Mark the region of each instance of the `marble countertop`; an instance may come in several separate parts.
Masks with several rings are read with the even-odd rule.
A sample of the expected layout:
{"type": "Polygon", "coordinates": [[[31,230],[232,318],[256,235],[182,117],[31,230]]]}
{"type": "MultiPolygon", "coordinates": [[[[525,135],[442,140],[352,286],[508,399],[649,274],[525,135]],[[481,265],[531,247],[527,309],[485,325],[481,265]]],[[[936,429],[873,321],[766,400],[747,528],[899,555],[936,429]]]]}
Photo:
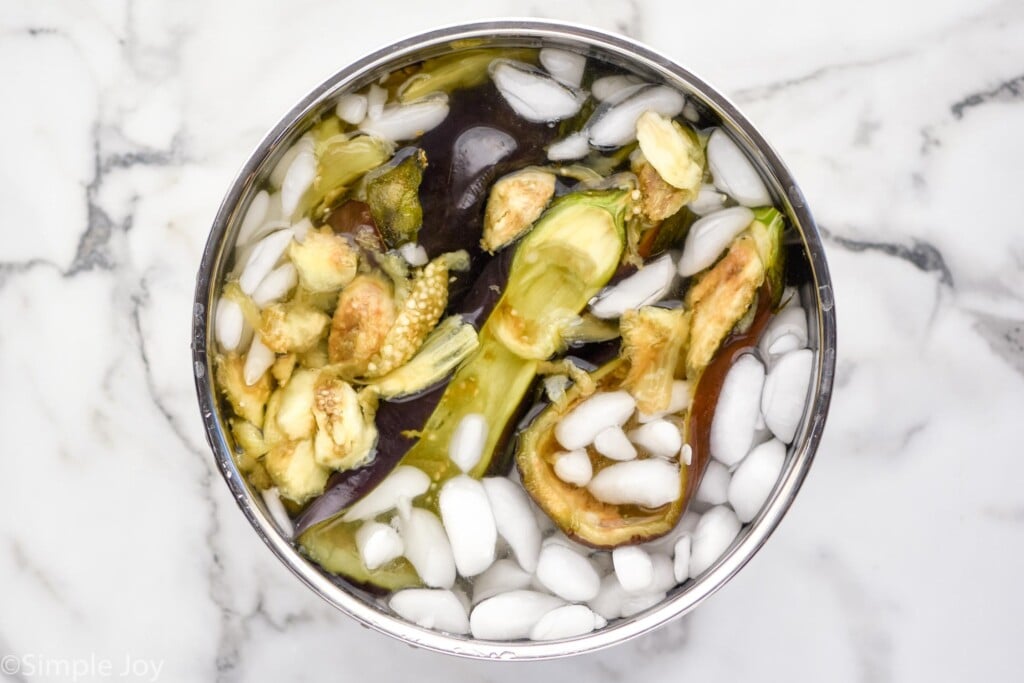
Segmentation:
{"type": "Polygon", "coordinates": [[[7,0],[0,18],[0,118],[7,148],[0,163],[0,436],[0,667],[11,680],[74,680],[73,663],[93,661],[87,681],[116,677],[169,681],[226,680],[573,680],[1008,681],[1024,677],[1019,654],[1024,596],[1024,466],[1019,439],[1024,393],[1024,239],[1018,205],[1024,142],[1024,5],[1017,0],[827,3],[805,0],[687,4],[664,0],[490,0],[474,3],[376,1],[371,3],[184,0],[178,2],[7,0]],[[360,627],[312,595],[268,552],[246,523],[213,466],[196,407],[188,343],[194,275],[210,221],[231,178],[259,138],[298,98],[339,67],[373,48],[438,24],[510,14],[581,20],[638,38],[687,65],[733,98],[774,144],[800,181],[825,235],[837,302],[840,348],[835,396],[824,440],[806,486],[775,536],[738,577],[689,617],[612,650],[567,661],[514,665],[462,661],[412,649],[360,627]]]}

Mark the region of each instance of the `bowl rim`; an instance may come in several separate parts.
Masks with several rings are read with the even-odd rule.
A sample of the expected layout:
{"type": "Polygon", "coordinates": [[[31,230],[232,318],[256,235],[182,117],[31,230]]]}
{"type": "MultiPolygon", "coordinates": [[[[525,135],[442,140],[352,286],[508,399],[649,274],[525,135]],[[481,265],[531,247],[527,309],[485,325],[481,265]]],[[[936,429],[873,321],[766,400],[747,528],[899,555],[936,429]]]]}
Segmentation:
{"type": "Polygon", "coordinates": [[[536,19],[500,19],[454,24],[410,36],[376,50],[334,73],[293,106],[258,144],[235,177],[213,221],[196,280],[191,341],[195,385],[205,432],[217,465],[239,507],[261,539],[285,566],[320,597],[366,626],[411,645],[446,654],[481,660],[545,660],[596,651],[630,640],[688,612],[719,590],[752,558],[778,526],[805,479],[821,439],[831,397],[836,360],[836,320],[831,280],[819,231],[794,178],[777,153],[734,104],[700,78],[666,56],[630,38],[580,24],[536,19]],[[814,296],[817,327],[809,330],[818,345],[810,407],[793,442],[795,447],[767,503],[739,539],[708,571],[645,612],[576,638],[544,642],[519,641],[509,642],[475,640],[424,629],[391,615],[328,578],[281,535],[258,496],[251,491],[236,466],[227,443],[212,382],[212,322],[226,239],[242,208],[240,203],[269,159],[325,101],[360,78],[423,51],[459,41],[480,39],[521,40],[567,44],[598,51],[659,74],[667,81],[681,83],[700,97],[767,174],[776,198],[799,231],[808,260],[814,296]]]}

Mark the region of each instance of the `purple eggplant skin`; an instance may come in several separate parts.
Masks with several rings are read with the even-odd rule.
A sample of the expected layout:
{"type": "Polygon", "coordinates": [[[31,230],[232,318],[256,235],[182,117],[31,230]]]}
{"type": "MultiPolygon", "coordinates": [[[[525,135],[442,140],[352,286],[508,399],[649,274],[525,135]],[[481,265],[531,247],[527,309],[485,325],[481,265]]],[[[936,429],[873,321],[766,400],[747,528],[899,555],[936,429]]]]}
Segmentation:
{"type": "Polygon", "coordinates": [[[593,372],[620,355],[621,337],[612,340],[591,343],[571,348],[566,358],[587,372],[593,372]]]}
{"type": "MultiPolygon", "coordinates": [[[[524,166],[546,164],[544,148],[558,136],[557,128],[527,121],[514,113],[490,81],[481,87],[451,93],[449,114],[443,123],[425,134],[417,143],[429,160],[418,191],[423,212],[423,228],[417,238],[430,257],[464,248],[471,256],[471,269],[465,273],[454,273],[449,288],[449,313],[458,314],[479,329],[499,300],[507,282],[515,246],[511,245],[492,257],[480,249],[485,206],[493,180],[524,166]]],[[[295,538],[316,524],[331,518],[364,496],[389,474],[417,440],[404,434],[421,428],[437,406],[447,386],[446,381],[422,393],[397,401],[381,401],[376,417],[379,437],[374,461],[362,468],[332,474],[322,495],[311,502],[295,518],[295,538]]],[[[524,400],[519,413],[509,424],[513,426],[532,403],[524,400]]],[[[511,441],[514,430],[510,427],[502,439],[511,441]]]]}
{"type": "Polygon", "coordinates": [[[376,415],[376,422],[379,434],[375,457],[371,463],[356,469],[333,473],[328,480],[325,492],[304,508],[294,520],[295,528],[294,537],[298,537],[307,529],[334,516],[361,498],[380,483],[395,467],[416,440],[407,433],[422,428],[440,401],[447,383],[443,383],[407,399],[396,401],[381,402],[376,415]]]}
{"type": "Polygon", "coordinates": [[[480,270],[479,275],[459,302],[452,312],[460,315],[464,321],[470,323],[479,331],[499,300],[506,287],[515,250],[513,245],[490,257],[481,252],[478,259],[487,261],[480,270]]]}
{"type": "Polygon", "coordinates": [[[423,213],[423,228],[417,238],[432,259],[442,253],[464,249],[470,254],[472,266],[468,273],[454,273],[449,288],[449,299],[455,306],[479,275],[487,259],[480,259],[484,211],[490,188],[495,179],[526,166],[548,163],[543,149],[557,137],[557,129],[542,123],[532,123],[518,116],[508,105],[490,81],[482,86],[450,93],[449,114],[440,125],[424,134],[417,144],[426,152],[428,165],[423,174],[419,195],[423,213]]]}
{"type": "MultiPolygon", "coordinates": [[[[447,385],[447,380],[419,394],[394,401],[381,401],[376,416],[379,437],[374,460],[364,467],[332,474],[328,481],[325,492],[303,509],[295,519],[296,537],[309,528],[336,515],[366,494],[390,473],[417,440],[405,434],[422,428],[439,403],[447,385]]],[[[506,283],[514,249],[506,249],[491,258],[455,312],[479,329],[499,300],[506,283]]],[[[620,339],[573,347],[567,357],[589,373],[619,355],[620,339]]],[[[513,426],[521,421],[534,402],[524,399],[517,414],[510,421],[499,443],[509,444],[518,428],[513,426]]],[[[498,455],[489,474],[498,475],[507,473],[511,463],[509,458],[498,455]]],[[[496,448],[496,454],[503,454],[508,445],[496,448]]]]}
{"type": "Polygon", "coordinates": [[[543,148],[554,139],[557,131],[542,123],[532,123],[515,115],[491,82],[480,87],[451,93],[449,114],[441,124],[423,135],[418,144],[426,153],[428,162],[420,188],[420,199],[424,214],[424,229],[419,239],[431,257],[458,249],[478,249],[482,233],[483,210],[491,182],[497,177],[532,164],[546,164],[543,148]]]}
{"type": "MultiPolygon", "coordinates": [[[[305,507],[295,519],[295,538],[307,529],[334,516],[361,498],[388,475],[417,440],[405,434],[422,428],[439,403],[448,383],[444,381],[419,394],[395,400],[381,402],[375,417],[379,435],[374,460],[366,466],[351,470],[333,473],[328,480],[324,493],[305,507]]],[[[500,298],[507,281],[514,251],[511,247],[490,258],[481,252],[478,258],[487,261],[479,277],[452,312],[461,316],[479,330],[500,298]]]]}
{"type": "Polygon", "coordinates": [[[638,269],[636,266],[629,263],[623,262],[605,285],[605,289],[613,287],[623,280],[636,273],[638,269]]]}
{"type": "Polygon", "coordinates": [[[325,492],[314,500],[302,510],[294,520],[295,529],[293,537],[297,538],[309,528],[324,520],[329,519],[364,495],[383,478],[380,474],[386,474],[389,470],[377,466],[377,459],[371,465],[352,470],[333,473],[328,480],[325,492]]]}

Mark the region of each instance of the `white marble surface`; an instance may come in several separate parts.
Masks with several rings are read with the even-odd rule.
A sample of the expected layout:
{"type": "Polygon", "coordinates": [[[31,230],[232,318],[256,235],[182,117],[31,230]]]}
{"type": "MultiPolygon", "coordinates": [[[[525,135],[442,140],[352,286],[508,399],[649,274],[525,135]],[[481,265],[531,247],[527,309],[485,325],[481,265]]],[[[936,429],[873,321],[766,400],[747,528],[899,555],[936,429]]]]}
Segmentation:
{"type": "Polygon", "coordinates": [[[1024,3],[981,0],[839,3],[733,0],[715,3],[490,0],[474,3],[179,0],[175,2],[5,0],[0,16],[0,123],[7,134],[0,169],[0,533],[0,652],[23,665],[13,680],[72,680],[62,660],[112,660],[109,677],[93,667],[90,681],[117,676],[126,663],[160,662],[159,680],[574,680],[1009,681],[1024,678],[1019,649],[1024,601],[1024,468],[1019,437],[1024,395],[1024,240],[1019,209],[1024,137],[1024,3]],[[441,23],[507,14],[580,19],[639,38],[686,64],[731,95],[775,144],[801,183],[824,230],[835,284],[840,336],[839,372],[827,434],[806,487],[776,535],[740,576],[691,616],[625,646],[570,661],[517,665],[466,662],[416,651],[359,627],[306,591],[256,539],[213,468],[194,400],[188,341],[194,273],[210,220],[233,174],[263,132],[309,88],[366,50],[441,23]]]}

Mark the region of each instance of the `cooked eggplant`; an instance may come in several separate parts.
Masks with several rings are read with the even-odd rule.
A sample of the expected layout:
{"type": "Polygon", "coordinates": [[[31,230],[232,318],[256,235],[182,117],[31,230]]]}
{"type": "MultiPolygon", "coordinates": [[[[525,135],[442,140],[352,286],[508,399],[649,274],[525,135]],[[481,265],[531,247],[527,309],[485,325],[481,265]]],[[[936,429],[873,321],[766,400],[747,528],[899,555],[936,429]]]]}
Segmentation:
{"type": "Polygon", "coordinates": [[[662,178],[642,153],[638,151],[631,156],[631,169],[636,174],[641,195],[641,209],[645,218],[652,223],[657,223],[677,213],[689,201],[690,197],[688,193],[673,186],[662,178]]]}
{"type": "Polygon", "coordinates": [[[685,128],[676,121],[652,111],[647,111],[637,119],[636,130],[639,147],[649,163],[666,183],[682,192],[686,202],[691,201],[698,193],[704,174],[705,156],[697,135],[690,128],[685,128]]]}
{"type": "Polygon", "coordinates": [[[290,303],[301,304],[313,308],[331,317],[336,307],[339,295],[338,290],[319,292],[312,292],[300,285],[296,289],[290,303]]]}
{"type": "Polygon", "coordinates": [[[517,255],[527,249],[532,258],[514,258],[505,292],[481,331],[479,347],[470,359],[456,372],[439,404],[424,426],[420,439],[403,459],[403,463],[419,467],[439,483],[459,471],[447,456],[447,445],[452,432],[466,413],[477,412],[486,416],[490,427],[483,457],[470,474],[477,477],[486,472],[495,448],[523,396],[533,381],[539,359],[527,357],[510,348],[497,330],[507,329],[511,297],[520,316],[531,321],[549,319],[552,307],[576,315],[593,293],[601,288],[614,271],[622,250],[622,223],[628,204],[628,193],[618,191],[576,193],[567,196],[545,213],[535,228],[517,249],[517,255]],[[550,288],[576,291],[576,298],[550,296],[550,288]],[[561,273],[565,281],[543,279],[543,273],[561,273]],[[574,264],[579,270],[568,270],[574,264]]]}
{"type": "Polygon", "coordinates": [[[316,425],[312,411],[314,404],[314,389],[320,373],[316,370],[300,369],[294,373],[286,385],[280,389],[280,401],[274,416],[277,426],[287,440],[298,440],[312,438],[316,425]]]}
{"type": "Polygon", "coordinates": [[[419,577],[412,565],[403,556],[371,571],[367,569],[363,563],[354,540],[355,534],[363,522],[344,522],[340,518],[301,535],[301,548],[308,557],[326,570],[372,588],[388,591],[422,585],[419,577]]]}
{"type": "Polygon", "coordinates": [[[280,387],[288,382],[297,364],[298,360],[296,353],[290,353],[278,356],[271,368],[271,374],[280,387]]]}
{"type": "MultiPolygon", "coordinates": [[[[480,346],[447,386],[436,408],[424,425],[415,444],[401,459],[401,464],[414,466],[426,472],[434,482],[426,504],[436,506],[436,497],[441,483],[461,471],[447,456],[448,441],[463,416],[471,412],[480,412],[487,416],[490,427],[482,458],[470,474],[478,478],[486,472],[498,443],[509,437],[505,428],[519,410],[519,402],[533,381],[536,362],[525,360],[514,354],[487,334],[485,327],[480,346]]],[[[355,550],[354,534],[357,526],[336,520],[322,523],[303,532],[299,539],[308,554],[315,559],[322,557],[333,558],[330,570],[357,580],[389,589],[392,578],[387,570],[369,572],[363,567],[355,550]]]]}
{"type": "Polygon", "coordinates": [[[690,329],[690,314],[682,309],[668,309],[651,306],[645,306],[639,309],[626,311],[621,318],[622,344],[623,355],[628,362],[629,370],[621,385],[635,398],[639,411],[650,414],[666,410],[669,405],[678,362],[687,341],[690,329]]]}
{"type": "MultiPolygon", "coordinates": [[[[375,487],[399,462],[404,454],[416,443],[415,431],[422,427],[440,402],[448,383],[444,381],[439,384],[414,395],[382,401],[376,415],[379,436],[373,466],[331,474],[326,492],[303,510],[295,520],[296,535],[301,535],[305,530],[332,518],[375,487]]],[[[456,314],[479,330],[499,299],[506,285],[515,249],[507,249],[489,261],[467,295],[456,307],[456,314]]],[[[588,352],[608,345],[592,344],[584,349],[588,352]]],[[[618,347],[616,343],[606,354],[615,355],[618,347]]],[[[396,272],[395,276],[405,281],[404,266],[401,273],[396,272]]],[[[271,396],[268,412],[275,399],[271,396]]]]}
{"type": "MultiPolygon", "coordinates": [[[[613,505],[601,502],[586,489],[563,481],[556,475],[554,467],[555,456],[564,450],[555,437],[555,426],[586,397],[578,385],[567,391],[564,399],[547,407],[520,436],[516,452],[516,461],[524,487],[534,500],[568,537],[595,548],[610,548],[647,541],[668,533],[676,524],[684,508],[689,468],[682,466],[680,474],[680,494],[675,501],[653,509],[632,505],[613,505]]],[[[607,363],[591,375],[600,390],[613,390],[621,387],[630,370],[628,362],[620,358],[607,363]]]]}
{"type": "Polygon", "coordinates": [[[247,421],[233,417],[229,422],[231,432],[237,447],[254,460],[261,458],[269,449],[259,428],[247,421]]]}
{"type": "Polygon", "coordinates": [[[322,338],[307,351],[297,354],[297,363],[302,367],[314,369],[320,369],[326,366],[329,362],[327,346],[327,340],[322,338]]]}
{"type": "Polygon", "coordinates": [[[277,420],[277,415],[281,405],[283,392],[281,389],[276,389],[270,396],[267,402],[265,414],[262,429],[262,433],[265,444],[268,450],[277,444],[288,439],[283,431],[279,426],[277,420]]]}
{"type": "Polygon", "coordinates": [[[335,137],[321,147],[317,155],[316,174],[312,185],[300,204],[300,210],[304,213],[310,213],[319,220],[353,184],[365,174],[388,161],[393,153],[393,144],[379,138],[364,135],[351,138],[344,136],[335,137]]]}
{"type": "Polygon", "coordinates": [[[582,398],[589,397],[598,389],[591,374],[587,363],[581,362],[576,358],[566,357],[557,362],[545,361],[538,366],[538,374],[545,375],[545,391],[552,401],[561,402],[567,400],[565,391],[570,384],[577,388],[578,395],[582,398]],[[557,379],[560,388],[547,381],[551,377],[558,378],[563,378],[565,383],[557,379]],[[551,398],[549,388],[554,388],[556,396],[551,398]]]}
{"type": "Polygon", "coordinates": [[[371,457],[378,433],[374,420],[375,406],[366,405],[349,383],[321,371],[317,376],[313,388],[311,415],[315,419],[316,433],[314,440],[314,459],[322,466],[336,470],[346,470],[359,466],[371,457]]]}
{"type": "Polygon", "coordinates": [[[686,358],[686,377],[697,378],[710,361],[722,342],[744,316],[755,300],[759,287],[768,280],[773,304],[781,295],[781,275],[783,252],[781,245],[783,221],[778,211],[769,208],[759,211],[749,228],[735,239],[724,257],[697,279],[686,295],[686,306],[692,313],[691,333],[686,358]]]}
{"type": "Polygon", "coordinates": [[[530,228],[543,212],[554,194],[556,176],[550,172],[538,169],[526,169],[503,177],[493,185],[487,202],[481,244],[483,249],[492,253],[512,242],[530,228]]]}
{"type": "Polygon", "coordinates": [[[331,114],[326,116],[319,122],[311,128],[310,133],[313,139],[315,154],[322,155],[325,148],[332,143],[337,141],[342,140],[346,137],[342,128],[342,121],[336,116],[331,114]]]}
{"type": "Polygon", "coordinates": [[[260,490],[270,488],[273,484],[262,462],[262,458],[269,450],[259,429],[250,422],[236,418],[232,418],[229,423],[236,447],[234,454],[236,464],[243,476],[247,477],[252,486],[260,490]]]}
{"type": "Polygon", "coordinates": [[[785,263],[785,251],[782,247],[782,235],[784,228],[784,220],[782,215],[776,208],[766,207],[754,210],[755,221],[750,225],[749,229],[758,246],[758,251],[762,261],[766,267],[766,278],[771,294],[771,304],[774,308],[779,305],[784,287],[783,278],[783,271],[785,263]]]}
{"type": "Polygon", "coordinates": [[[497,445],[506,436],[505,428],[518,410],[521,400],[532,383],[536,369],[536,362],[524,359],[513,353],[491,335],[486,325],[477,351],[453,377],[437,407],[424,426],[417,442],[404,457],[402,462],[422,469],[438,484],[459,473],[459,468],[448,458],[447,451],[451,435],[464,416],[470,413],[479,413],[485,416],[489,427],[483,451],[484,455],[469,474],[479,479],[486,472],[497,445]]]}
{"type": "Polygon", "coordinates": [[[443,381],[479,347],[479,338],[472,324],[463,322],[460,316],[451,316],[439,324],[429,335],[418,352],[409,361],[382,377],[372,381],[371,385],[383,399],[396,399],[419,393],[443,381]]]}
{"type": "Polygon", "coordinates": [[[344,234],[351,235],[357,245],[365,249],[377,252],[386,251],[381,235],[373,218],[369,205],[364,202],[353,199],[344,202],[328,215],[325,222],[331,227],[336,234],[344,234]]]}
{"type": "MultiPolygon", "coordinates": [[[[381,401],[374,419],[378,429],[378,440],[372,466],[333,473],[329,480],[326,492],[305,508],[295,519],[296,536],[303,534],[306,530],[334,517],[375,488],[398,464],[405,453],[415,444],[417,431],[426,421],[440,402],[446,388],[446,383],[416,395],[395,402],[381,401]]],[[[274,399],[272,395],[268,408],[268,415],[274,399]]]]}
{"type": "Polygon", "coordinates": [[[686,442],[692,447],[690,473],[685,494],[688,498],[693,495],[699,485],[705,467],[710,457],[710,432],[722,386],[736,356],[756,346],[772,316],[772,294],[769,290],[770,285],[766,281],[758,292],[756,309],[749,328],[741,332],[734,330],[715,353],[711,361],[701,373],[692,392],[692,399],[688,414],[686,442]]]}
{"type": "MultiPolygon", "coordinates": [[[[773,209],[746,209],[746,219],[703,252],[682,251],[704,257],[685,273],[673,251],[699,232],[691,229],[709,184],[704,138],[681,118],[686,96],[661,83],[634,85],[633,95],[618,103],[586,97],[595,77],[622,78],[620,68],[572,54],[585,78],[561,84],[535,66],[538,50],[481,50],[470,40],[449,55],[395,69],[357,93],[341,94],[337,108],[311,120],[242,216],[244,240],[219,294],[228,313],[214,320],[216,377],[238,471],[274,504],[281,495],[298,548],[336,582],[348,581],[373,593],[423,585],[447,587],[470,576],[467,545],[480,538],[480,563],[495,547],[483,503],[453,512],[452,480],[509,475],[510,458],[526,491],[569,537],[602,550],[650,540],[671,531],[698,487],[709,456],[709,433],[718,393],[734,357],[758,339],[782,290],[781,215],[773,209]],[[247,269],[259,237],[275,231],[281,251],[264,249],[272,258],[247,269]],[[430,535],[410,532],[411,518],[430,519],[430,535]],[[369,537],[387,533],[387,552],[375,553],[369,537]],[[480,533],[459,533],[469,522],[481,523],[480,533]],[[573,450],[575,472],[561,452],[573,450]]],[[[491,504],[496,530],[509,523],[498,501],[491,504]]]]}
{"type": "Polygon", "coordinates": [[[574,320],[564,327],[562,331],[562,337],[568,346],[573,347],[614,340],[620,336],[620,330],[619,325],[612,321],[602,319],[590,313],[585,313],[574,320]]]}
{"type": "Polygon", "coordinates": [[[364,375],[371,360],[380,350],[395,321],[397,314],[392,281],[374,273],[360,274],[341,291],[334,313],[328,338],[328,357],[343,378],[352,379],[364,375]]]}
{"type": "MultiPolygon", "coordinates": [[[[439,403],[425,423],[414,446],[402,457],[401,464],[413,466],[427,473],[433,483],[425,504],[435,507],[440,484],[462,471],[448,458],[447,449],[452,433],[467,413],[483,413],[489,426],[482,457],[468,474],[478,478],[488,471],[499,444],[506,440],[524,395],[533,383],[539,361],[510,350],[495,329],[509,330],[509,312],[514,308],[520,317],[531,321],[552,319],[552,307],[575,316],[613,274],[623,250],[624,232],[623,221],[629,207],[629,192],[620,190],[584,192],[566,196],[544,214],[533,231],[517,248],[517,255],[526,248],[531,258],[513,258],[505,292],[480,332],[480,346],[450,380],[439,403]],[[570,296],[549,296],[551,288],[569,290],[570,296]],[[561,274],[561,280],[545,276],[551,273],[561,274]]],[[[331,528],[331,543],[354,545],[353,529],[328,522],[306,530],[299,539],[303,545],[320,546],[331,528]]],[[[379,585],[374,572],[366,573],[364,567],[362,573],[372,583],[379,585]]],[[[339,549],[340,557],[349,557],[352,552],[339,549]]]]}
{"type": "Polygon", "coordinates": [[[407,80],[408,85],[400,93],[401,102],[410,102],[434,92],[450,92],[457,89],[469,88],[483,84],[488,79],[488,67],[493,60],[499,57],[514,59],[530,59],[535,54],[526,50],[508,50],[481,49],[465,51],[424,61],[420,72],[407,80]]]}
{"type": "Polygon", "coordinates": [[[301,504],[323,492],[330,471],[318,463],[314,456],[313,442],[307,439],[299,441],[283,441],[270,448],[264,459],[266,470],[282,496],[296,503],[301,504]]]}
{"type": "Polygon", "coordinates": [[[653,257],[675,248],[681,248],[691,227],[698,217],[687,206],[683,208],[665,219],[659,224],[645,233],[638,248],[640,256],[646,259],[653,257]]]}
{"type": "Polygon", "coordinates": [[[423,213],[419,198],[419,189],[428,160],[423,150],[410,148],[407,154],[400,153],[393,162],[370,173],[366,178],[366,201],[370,208],[372,217],[388,248],[395,248],[410,242],[415,242],[423,220],[423,213]]]}
{"type": "Polygon", "coordinates": [[[559,199],[541,218],[517,249],[507,287],[487,323],[495,337],[510,350],[526,359],[546,360],[564,345],[561,332],[616,271],[624,249],[626,213],[630,205],[629,193],[623,189],[574,193],[559,199]]]}
{"type": "Polygon", "coordinates": [[[765,278],[765,268],[759,256],[755,242],[749,233],[743,233],[735,239],[724,257],[701,277],[687,292],[686,305],[692,312],[691,339],[686,359],[687,377],[697,377],[710,360],[721,343],[752,304],[758,288],[765,278]]]}
{"type": "Polygon", "coordinates": [[[358,263],[358,253],[344,237],[334,234],[330,228],[325,227],[319,230],[310,230],[302,242],[293,241],[288,247],[288,254],[298,273],[300,283],[307,291],[315,293],[337,291],[350,282],[356,275],[358,263]]]}
{"type": "Polygon", "coordinates": [[[315,308],[304,303],[291,302],[272,304],[263,310],[260,333],[263,343],[271,350],[278,353],[301,352],[307,351],[315,347],[319,341],[330,320],[327,315],[315,308]]]}
{"type": "Polygon", "coordinates": [[[252,386],[246,383],[244,377],[244,358],[234,353],[224,355],[218,355],[215,359],[217,384],[227,399],[235,414],[258,427],[262,426],[264,419],[264,410],[271,393],[270,377],[266,372],[252,386]]]}
{"type": "Polygon", "coordinates": [[[413,280],[411,289],[401,306],[394,323],[388,331],[377,353],[368,361],[366,376],[371,377],[381,377],[404,364],[416,353],[445,310],[448,300],[449,271],[464,270],[469,267],[469,256],[464,252],[454,252],[439,256],[417,272],[413,280]]]}

